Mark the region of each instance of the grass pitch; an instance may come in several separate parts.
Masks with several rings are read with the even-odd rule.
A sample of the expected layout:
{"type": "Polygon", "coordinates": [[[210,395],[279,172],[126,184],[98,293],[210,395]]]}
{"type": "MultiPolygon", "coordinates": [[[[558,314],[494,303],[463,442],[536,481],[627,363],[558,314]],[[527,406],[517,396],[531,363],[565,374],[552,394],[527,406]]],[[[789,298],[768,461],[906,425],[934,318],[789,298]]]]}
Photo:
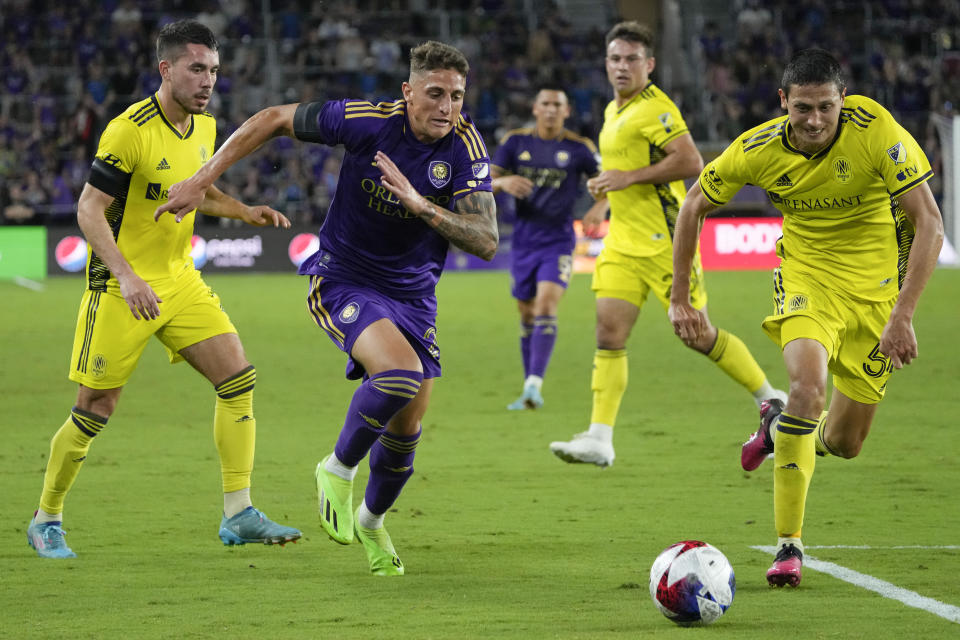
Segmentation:
{"type": "MultiPolygon", "coordinates": [[[[169,367],[158,341],[149,346],[106,429],[96,440],[65,508],[67,539],[80,558],[64,561],[41,561],[25,543],[25,528],[39,496],[49,440],[75,401],[75,386],[65,378],[82,280],[51,277],[42,293],[0,282],[0,350],[4,395],[0,457],[0,512],[4,516],[0,549],[0,638],[58,638],[594,638],[683,637],[704,633],[723,638],[957,638],[959,624],[807,568],[796,590],[770,590],[763,575],[772,557],[750,547],[774,544],[771,466],[746,474],[739,468],[739,447],[757,423],[752,400],[705,359],[679,344],[655,300],[647,305],[629,343],[630,381],[616,433],[617,463],[609,469],[564,464],[550,455],[546,444],[584,429],[589,417],[594,311],[588,276],[576,276],[560,310],[560,338],[544,385],[545,407],[537,412],[506,412],[521,387],[517,317],[506,273],[448,273],[441,281],[439,330],[444,376],[436,385],[413,478],[386,521],[408,572],[399,580],[370,577],[360,545],[340,546],[325,538],[316,519],[313,467],[332,447],[354,384],[343,379],[344,357],[312,323],[305,309],[306,280],[295,276],[207,276],[235,323],[258,374],[256,401],[258,436],[253,502],[276,520],[302,528],[304,540],[288,547],[223,547],[216,536],[220,515],[219,469],[212,439],[213,392],[207,382],[185,364],[169,367]],[[667,544],[686,538],[704,539],[724,551],[736,571],[738,587],[733,607],[718,623],[701,632],[676,628],[653,608],[647,587],[650,563],[667,544]]],[[[921,358],[893,377],[862,455],[854,460],[818,459],[804,530],[806,545],[867,546],[871,549],[808,548],[808,554],[938,601],[949,612],[960,608],[960,434],[956,427],[960,350],[957,328],[960,271],[938,270],[931,280],[915,320],[921,358]]],[[[709,272],[711,318],[746,341],[776,387],[786,383],[779,352],[758,329],[770,298],[767,273],[709,272]]]]}

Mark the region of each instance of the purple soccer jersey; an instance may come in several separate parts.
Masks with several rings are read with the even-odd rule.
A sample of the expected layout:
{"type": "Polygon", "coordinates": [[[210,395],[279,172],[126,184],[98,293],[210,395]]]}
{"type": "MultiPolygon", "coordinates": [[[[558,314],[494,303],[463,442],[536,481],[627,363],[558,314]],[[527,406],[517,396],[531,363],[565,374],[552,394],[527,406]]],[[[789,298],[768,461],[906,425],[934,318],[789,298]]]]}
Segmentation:
{"type": "Polygon", "coordinates": [[[593,176],[599,171],[599,164],[596,147],[591,141],[566,130],[557,138],[548,140],[538,137],[532,128],[516,130],[507,134],[495,152],[492,163],[506,172],[529,178],[535,186],[529,197],[516,200],[517,220],[515,224],[512,244],[515,250],[525,251],[550,247],[561,253],[571,253],[575,244],[575,236],[572,224],[575,204],[580,192],[582,176],[593,176]]]}
{"type": "Polygon", "coordinates": [[[301,140],[331,145],[343,144],[346,150],[337,187],[326,218],[319,232],[320,249],[302,263],[298,273],[323,276],[372,288],[391,297],[407,299],[432,296],[444,263],[449,245],[448,241],[402,205],[381,183],[381,173],[374,163],[375,152],[382,151],[394,162],[418,193],[441,207],[452,210],[457,200],[476,191],[492,191],[489,174],[489,158],[482,138],[468,117],[461,114],[451,133],[430,145],[418,141],[410,129],[404,100],[374,104],[359,99],[300,104],[294,117],[294,134],[301,140]]]}

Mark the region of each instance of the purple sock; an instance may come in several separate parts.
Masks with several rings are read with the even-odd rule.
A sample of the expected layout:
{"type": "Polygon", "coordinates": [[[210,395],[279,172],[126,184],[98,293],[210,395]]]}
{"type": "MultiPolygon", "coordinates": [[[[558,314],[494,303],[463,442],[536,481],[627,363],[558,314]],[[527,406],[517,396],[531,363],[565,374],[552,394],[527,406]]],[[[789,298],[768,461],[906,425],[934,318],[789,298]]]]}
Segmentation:
{"type": "Polygon", "coordinates": [[[544,377],[556,340],[557,332],[557,316],[538,316],[535,320],[533,331],[530,340],[530,364],[528,374],[544,377]]]}
{"type": "Polygon", "coordinates": [[[370,474],[366,488],[364,500],[369,511],[377,516],[383,514],[394,504],[407,480],[412,476],[415,450],[419,442],[422,430],[418,430],[416,434],[409,436],[401,436],[384,432],[371,448],[370,461],[370,474]]]}
{"type": "Polygon", "coordinates": [[[520,346],[524,371],[524,379],[530,374],[531,337],[535,326],[531,324],[521,323],[521,329],[520,346]]]}
{"type": "Polygon", "coordinates": [[[354,394],[334,450],[337,458],[344,464],[352,467],[358,464],[385,430],[387,422],[416,396],[423,379],[423,373],[399,369],[385,371],[372,376],[358,387],[354,394]]]}

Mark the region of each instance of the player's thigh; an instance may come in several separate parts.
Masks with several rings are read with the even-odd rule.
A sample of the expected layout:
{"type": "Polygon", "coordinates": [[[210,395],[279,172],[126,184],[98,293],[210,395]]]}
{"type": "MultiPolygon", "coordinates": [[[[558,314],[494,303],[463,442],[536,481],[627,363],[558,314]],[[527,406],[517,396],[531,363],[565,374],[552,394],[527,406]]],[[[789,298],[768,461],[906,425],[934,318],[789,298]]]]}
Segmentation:
{"type": "Polygon", "coordinates": [[[639,310],[643,305],[650,291],[650,287],[643,275],[642,259],[622,254],[606,247],[596,259],[591,285],[598,303],[602,299],[617,299],[631,304],[639,310]]]}
{"type": "Polygon", "coordinates": [[[773,273],[774,306],[773,313],[765,317],[761,325],[765,333],[782,349],[791,341],[800,338],[808,338],[819,342],[827,350],[828,362],[832,362],[838,354],[841,341],[846,332],[846,323],[843,310],[839,308],[831,294],[809,278],[794,275],[786,268],[776,268],[773,273]]]}
{"type": "MultiPolygon", "coordinates": [[[[673,273],[672,252],[662,252],[653,256],[643,258],[643,278],[648,285],[652,293],[656,296],[665,311],[669,308],[671,292],[673,283],[673,273]]],[[[706,285],[699,251],[698,249],[691,264],[691,270],[689,282],[690,301],[692,307],[702,311],[707,306],[707,296],[706,285]]]]}
{"type": "Polygon", "coordinates": [[[180,355],[196,370],[216,386],[250,366],[246,358],[239,336],[235,333],[226,333],[211,337],[179,350],[180,355]]]}
{"type": "Polygon", "coordinates": [[[846,315],[847,327],[832,370],[834,374],[834,386],[846,396],[858,402],[871,405],[879,402],[885,394],[887,383],[894,370],[889,358],[881,353],[879,347],[880,336],[896,301],[892,299],[884,302],[871,302],[847,301],[846,315]]]}
{"type": "Polygon", "coordinates": [[[82,296],[70,361],[69,375],[70,379],[92,389],[110,389],[123,387],[134,370],[150,337],[159,329],[166,316],[150,320],[136,319],[121,296],[106,292],[86,290],[82,296]]]}
{"type": "Polygon", "coordinates": [[[434,379],[428,378],[423,380],[419,391],[412,401],[391,418],[387,425],[387,431],[396,435],[407,436],[414,435],[418,430],[429,405],[434,379]]]}
{"type": "MultiPolygon", "coordinates": [[[[163,327],[157,332],[157,336],[164,345],[171,363],[175,363],[184,359],[182,352],[189,347],[196,345],[216,336],[237,333],[236,329],[223,309],[218,295],[197,276],[174,293],[167,296],[168,318],[163,327]]],[[[236,373],[246,365],[240,366],[240,359],[233,359],[238,368],[225,375],[224,379],[236,373]]],[[[222,356],[229,359],[232,355],[228,353],[222,356]]]]}
{"type": "Polygon", "coordinates": [[[361,364],[369,375],[375,375],[380,372],[395,369],[421,371],[422,367],[416,352],[399,328],[389,318],[381,318],[366,327],[355,340],[350,355],[361,364]]]}
{"type": "Polygon", "coordinates": [[[340,349],[350,356],[346,376],[351,379],[361,378],[364,372],[371,374],[390,369],[402,369],[422,371],[426,377],[439,377],[441,370],[439,363],[440,353],[436,338],[436,298],[409,300],[395,300],[373,290],[348,283],[338,282],[311,275],[308,308],[316,323],[340,349]],[[362,335],[364,339],[358,348],[357,343],[362,335]]]}
{"type": "Polygon", "coordinates": [[[598,348],[612,350],[624,348],[638,317],[640,310],[635,304],[619,298],[607,297],[598,297],[596,301],[596,339],[598,348]]]}
{"type": "Polygon", "coordinates": [[[566,290],[566,287],[553,281],[544,280],[540,280],[537,284],[536,296],[533,303],[533,316],[556,316],[558,311],[559,304],[566,290]]]}

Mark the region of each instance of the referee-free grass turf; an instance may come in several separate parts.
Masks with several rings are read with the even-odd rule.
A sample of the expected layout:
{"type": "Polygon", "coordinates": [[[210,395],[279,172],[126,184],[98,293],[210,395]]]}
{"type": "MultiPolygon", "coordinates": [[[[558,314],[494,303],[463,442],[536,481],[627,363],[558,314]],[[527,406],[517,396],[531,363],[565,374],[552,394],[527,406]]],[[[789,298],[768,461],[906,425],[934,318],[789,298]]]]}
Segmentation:
{"type": "MultiPolygon", "coordinates": [[[[507,412],[521,387],[517,316],[506,273],[446,273],[440,284],[439,338],[445,375],[436,383],[413,478],[386,521],[408,572],[399,580],[369,576],[361,546],[337,546],[321,532],[315,511],[314,464],[331,449],[355,383],[343,380],[344,357],[309,319],[304,302],[306,279],[291,275],[207,276],[235,323],[258,374],[255,405],[259,424],[253,502],[275,520],[302,528],[305,537],[296,545],[224,547],[216,537],[221,505],[218,464],[212,437],[213,391],[186,363],[170,367],[157,340],[150,345],[102,435],[98,436],[65,508],[67,540],[80,557],[64,561],[39,560],[25,542],[25,528],[38,500],[49,442],[75,400],[75,385],[65,378],[82,280],[51,277],[39,292],[0,282],[0,356],[4,397],[0,423],[0,638],[621,638],[649,637],[946,638],[960,635],[960,625],[809,569],[796,590],[770,590],[763,575],[772,558],[750,546],[774,544],[771,465],[746,474],[739,467],[739,446],[758,422],[751,399],[704,358],[677,342],[656,300],[647,304],[629,342],[630,380],[616,432],[616,465],[608,469],[561,463],[546,446],[584,429],[589,418],[594,309],[588,276],[576,276],[560,308],[560,337],[544,386],[546,405],[537,412],[507,412]],[[654,610],[647,588],[650,563],[664,546],[688,538],[707,540],[725,552],[737,574],[734,606],[716,625],[699,631],[677,628],[654,610]]],[[[862,454],[855,460],[819,459],[809,499],[804,539],[807,545],[867,545],[874,549],[807,549],[809,554],[956,607],[960,606],[960,550],[893,547],[960,545],[960,435],[956,424],[960,353],[957,330],[960,271],[937,270],[915,317],[921,358],[894,375],[862,454]]],[[[711,318],[746,341],[776,387],[786,384],[780,353],[758,328],[770,305],[769,274],[759,272],[708,272],[711,318]]],[[[367,475],[362,464],[357,495],[367,475]]]]}

